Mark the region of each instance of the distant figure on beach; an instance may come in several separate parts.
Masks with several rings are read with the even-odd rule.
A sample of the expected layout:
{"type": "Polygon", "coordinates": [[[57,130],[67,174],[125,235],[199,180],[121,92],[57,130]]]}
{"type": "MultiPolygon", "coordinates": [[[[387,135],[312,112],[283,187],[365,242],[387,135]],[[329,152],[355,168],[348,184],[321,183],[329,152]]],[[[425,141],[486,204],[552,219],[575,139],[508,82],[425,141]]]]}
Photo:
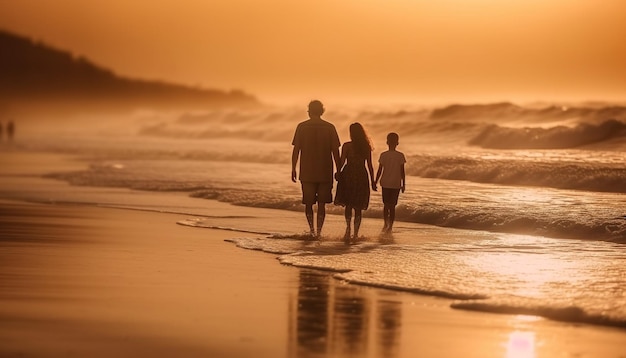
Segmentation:
{"type": "Polygon", "coordinates": [[[372,190],[377,190],[374,180],[374,172],[371,155],[373,148],[372,144],[363,127],[360,123],[352,123],[349,129],[351,141],[344,143],[342,147],[340,165],[341,171],[336,175],[338,182],[336,195],[334,203],[345,207],[346,230],[345,231],[344,239],[347,243],[351,237],[351,231],[352,211],[354,211],[354,230],[352,240],[357,241],[362,217],[362,211],[368,208],[370,196],[370,178],[372,190]]]}
{"type": "Polygon", "coordinates": [[[387,140],[388,150],[380,154],[378,171],[376,175],[375,184],[379,182],[382,189],[384,226],[382,230],[383,233],[391,233],[395,218],[395,210],[398,200],[400,191],[405,192],[406,185],[405,182],[405,170],[404,165],[406,161],[404,154],[396,150],[399,143],[399,134],[391,132],[387,136],[387,140]]]}
{"type": "Polygon", "coordinates": [[[295,183],[297,178],[296,165],[300,159],[299,178],[302,188],[302,202],[305,206],[305,213],[311,236],[320,237],[325,218],[325,205],[332,202],[333,172],[333,160],[336,167],[340,168],[340,161],[339,150],[340,142],[335,126],[321,118],[325,110],[323,104],[318,100],[314,100],[309,103],[308,108],[309,119],[298,124],[293,138],[292,167],[291,179],[295,183]],[[313,206],[317,202],[317,219],[316,224],[317,232],[314,228],[314,215],[313,206]]]}
{"type": "Polygon", "coordinates": [[[7,136],[9,140],[12,140],[14,135],[15,127],[13,121],[9,121],[7,125],[7,136]]]}

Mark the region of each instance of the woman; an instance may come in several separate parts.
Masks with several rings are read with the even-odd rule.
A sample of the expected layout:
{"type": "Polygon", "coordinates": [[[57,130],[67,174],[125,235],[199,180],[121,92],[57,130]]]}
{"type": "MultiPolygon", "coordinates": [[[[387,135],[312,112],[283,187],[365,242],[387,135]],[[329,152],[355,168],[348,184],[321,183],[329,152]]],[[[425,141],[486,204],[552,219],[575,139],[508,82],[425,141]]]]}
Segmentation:
{"type": "Polygon", "coordinates": [[[353,123],[350,127],[350,133],[351,141],[343,144],[341,153],[340,166],[342,169],[337,175],[338,185],[335,200],[335,205],[345,206],[345,217],[347,225],[344,238],[348,242],[351,237],[351,228],[352,212],[354,209],[354,234],[352,238],[355,242],[357,239],[362,217],[362,211],[368,208],[370,193],[370,182],[372,190],[376,191],[376,185],[374,182],[374,174],[371,156],[373,148],[370,140],[363,127],[360,123],[353,123]]]}

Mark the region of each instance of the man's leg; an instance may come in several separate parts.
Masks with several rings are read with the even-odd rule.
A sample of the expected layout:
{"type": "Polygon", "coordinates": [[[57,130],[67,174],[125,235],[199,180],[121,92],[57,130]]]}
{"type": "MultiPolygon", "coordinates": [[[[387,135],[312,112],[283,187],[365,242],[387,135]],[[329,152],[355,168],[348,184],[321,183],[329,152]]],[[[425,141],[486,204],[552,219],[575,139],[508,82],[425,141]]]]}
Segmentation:
{"type": "Polygon", "coordinates": [[[324,224],[325,218],[325,203],[321,202],[318,202],[317,221],[317,236],[319,237],[321,236],[322,228],[324,224]]]}
{"type": "Polygon", "coordinates": [[[314,215],[313,206],[317,200],[316,201],[317,193],[317,184],[308,182],[301,182],[302,188],[302,202],[305,206],[305,215],[308,223],[311,237],[315,235],[314,224],[314,215]]]}
{"type": "Polygon", "coordinates": [[[325,219],[325,205],[332,202],[332,182],[322,182],[318,183],[317,190],[317,237],[321,237],[321,234],[325,219]]]}
{"type": "Polygon", "coordinates": [[[313,237],[315,234],[313,222],[314,213],[313,212],[313,204],[305,204],[305,213],[310,230],[310,233],[313,237]]]}

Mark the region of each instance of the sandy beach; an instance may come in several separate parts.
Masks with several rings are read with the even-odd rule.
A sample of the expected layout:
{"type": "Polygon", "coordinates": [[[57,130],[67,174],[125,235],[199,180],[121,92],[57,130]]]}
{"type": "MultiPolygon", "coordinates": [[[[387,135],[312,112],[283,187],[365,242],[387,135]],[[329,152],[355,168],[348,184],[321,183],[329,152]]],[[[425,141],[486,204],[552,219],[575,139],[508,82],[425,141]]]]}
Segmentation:
{"type": "MultiPolygon", "coordinates": [[[[177,221],[189,219],[189,215],[132,210],[83,204],[75,198],[86,196],[124,199],[130,208],[134,204],[181,202],[204,207],[207,212],[230,210],[234,213],[244,211],[233,206],[208,200],[187,198],[184,193],[138,192],[126,189],[74,187],[62,182],[41,178],[44,173],[81,167],[87,164],[59,155],[12,151],[1,152],[0,206],[0,356],[7,357],[171,357],[555,357],[625,357],[626,330],[587,325],[561,323],[530,316],[500,315],[452,310],[451,300],[346,284],[333,278],[331,273],[300,269],[279,264],[274,255],[238,248],[224,239],[254,234],[176,225],[177,221]]],[[[285,212],[282,220],[304,220],[299,213],[285,212]]]]}

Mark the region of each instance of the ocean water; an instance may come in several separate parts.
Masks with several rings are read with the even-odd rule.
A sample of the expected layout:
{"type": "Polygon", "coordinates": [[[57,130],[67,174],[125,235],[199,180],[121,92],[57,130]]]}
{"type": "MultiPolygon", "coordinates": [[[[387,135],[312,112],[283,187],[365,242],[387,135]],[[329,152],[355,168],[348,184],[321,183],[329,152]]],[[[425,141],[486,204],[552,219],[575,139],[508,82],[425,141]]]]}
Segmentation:
{"type": "MultiPolygon", "coordinates": [[[[401,135],[398,149],[407,155],[407,189],[399,201],[395,231],[392,236],[378,236],[377,228],[365,230],[366,237],[355,245],[345,245],[340,238],[342,219],[328,220],[326,233],[320,241],[309,242],[300,234],[307,227],[304,217],[295,222],[197,216],[180,224],[202,227],[220,227],[269,234],[264,239],[239,236],[231,241],[239,247],[275,253],[283,264],[333,271],[336,278],[347,282],[450,298],[452,308],[540,316],[556,320],[578,322],[626,328],[626,107],[595,103],[568,106],[543,104],[521,106],[507,103],[479,105],[454,105],[438,107],[356,108],[329,109],[324,117],[336,125],[342,141],[349,141],[348,128],[353,121],[362,123],[375,143],[374,159],[385,149],[386,133],[393,131],[401,135]]],[[[194,198],[216,200],[239,206],[301,212],[300,187],[290,181],[291,141],[296,124],[307,118],[305,109],[274,107],[242,111],[230,110],[175,112],[138,112],[134,114],[76,118],[55,127],[40,125],[29,127],[19,145],[25,149],[77,154],[90,165],[86,171],[50,173],[46,176],[78,185],[123,187],[141,190],[183,192],[194,198]]],[[[372,193],[371,207],[365,212],[365,226],[381,222],[382,204],[378,193],[372,193]]],[[[329,206],[327,213],[341,215],[344,208],[329,206]]]]}

